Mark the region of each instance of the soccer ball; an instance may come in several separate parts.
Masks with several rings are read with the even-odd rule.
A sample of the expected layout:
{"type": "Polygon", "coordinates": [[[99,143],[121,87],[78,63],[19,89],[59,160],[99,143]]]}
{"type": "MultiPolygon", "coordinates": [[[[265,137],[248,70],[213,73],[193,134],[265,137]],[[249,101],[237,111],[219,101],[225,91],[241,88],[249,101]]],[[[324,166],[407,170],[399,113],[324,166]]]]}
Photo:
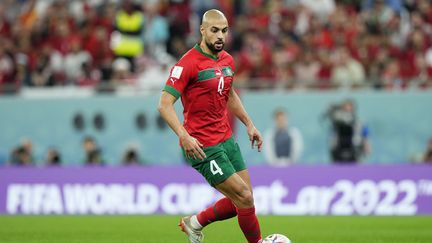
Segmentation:
{"type": "Polygon", "coordinates": [[[264,239],[262,243],[292,243],[292,241],[285,236],[281,234],[271,234],[264,239]]]}

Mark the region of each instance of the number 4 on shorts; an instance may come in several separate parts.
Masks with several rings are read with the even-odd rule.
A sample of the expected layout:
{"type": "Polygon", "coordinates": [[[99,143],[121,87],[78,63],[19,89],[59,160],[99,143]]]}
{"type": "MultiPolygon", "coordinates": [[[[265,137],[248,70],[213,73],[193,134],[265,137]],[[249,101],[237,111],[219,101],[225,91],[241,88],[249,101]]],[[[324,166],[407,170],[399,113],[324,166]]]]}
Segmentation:
{"type": "Polygon", "coordinates": [[[219,167],[215,160],[211,160],[210,163],[210,169],[213,175],[214,175],[218,174],[223,175],[222,169],[219,167]]]}

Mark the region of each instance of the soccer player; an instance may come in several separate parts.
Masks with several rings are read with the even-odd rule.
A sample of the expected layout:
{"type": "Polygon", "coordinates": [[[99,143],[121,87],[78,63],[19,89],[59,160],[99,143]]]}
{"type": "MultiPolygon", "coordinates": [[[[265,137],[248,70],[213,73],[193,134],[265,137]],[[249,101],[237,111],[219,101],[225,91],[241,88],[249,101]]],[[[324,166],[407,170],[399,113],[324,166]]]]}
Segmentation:
{"type": "Polygon", "coordinates": [[[262,137],[244,108],[240,99],[232,87],[235,67],[233,57],[223,50],[228,33],[228,21],[222,12],[212,9],[204,13],[200,30],[202,37],[201,42],[188,51],[172,68],[170,74],[160,98],[158,109],[164,119],[179,138],[183,153],[189,163],[214,187],[225,196],[210,207],[195,215],[182,218],[179,225],[187,235],[190,243],[201,243],[203,238],[202,228],[213,222],[227,219],[237,216],[241,230],[249,243],[261,242],[261,235],[259,223],[255,211],[252,189],[249,174],[237,143],[234,141],[227,113],[229,109],[246,126],[251,145],[261,151],[262,145],[262,137]],[[180,96],[183,106],[184,123],[182,126],[174,109],[174,104],[180,96]]]}

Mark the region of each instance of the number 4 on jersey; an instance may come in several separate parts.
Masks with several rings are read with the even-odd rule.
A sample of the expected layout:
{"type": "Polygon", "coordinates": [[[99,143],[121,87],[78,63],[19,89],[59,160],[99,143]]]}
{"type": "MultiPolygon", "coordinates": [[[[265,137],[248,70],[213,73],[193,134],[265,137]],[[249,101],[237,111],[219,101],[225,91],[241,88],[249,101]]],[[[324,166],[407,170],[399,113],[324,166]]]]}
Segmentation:
{"type": "Polygon", "coordinates": [[[221,76],[218,84],[218,91],[221,96],[224,88],[224,80],[223,76],[221,76]]]}
{"type": "Polygon", "coordinates": [[[213,175],[214,175],[218,174],[223,175],[222,169],[219,167],[215,160],[211,160],[210,163],[210,169],[213,175]]]}

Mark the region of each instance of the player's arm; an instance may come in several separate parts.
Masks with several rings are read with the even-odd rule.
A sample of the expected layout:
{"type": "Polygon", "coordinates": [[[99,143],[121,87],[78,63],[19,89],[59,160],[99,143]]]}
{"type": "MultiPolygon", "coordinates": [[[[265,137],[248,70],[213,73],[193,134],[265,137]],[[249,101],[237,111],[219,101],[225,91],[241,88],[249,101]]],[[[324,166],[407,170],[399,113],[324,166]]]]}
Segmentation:
{"type": "Polygon", "coordinates": [[[256,145],[258,149],[259,153],[260,152],[262,147],[263,139],[260,133],[256,127],[254,125],[251,119],[247,113],[240,99],[237,94],[234,90],[234,88],[231,88],[229,95],[228,102],[228,109],[246,126],[248,135],[251,142],[252,148],[256,145]]]}
{"type": "Polygon", "coordinates": [[[189,135],[189,134],[180,122],[180,121],[176,113],[174,107],[174,103],[178,99],[171,94],[167,92],[163,91],[161,95],[158,107],[158,111],[160,112],[162,118],[167,122],[170,127],[176,134],[179,138],[183,147],[186,152],[186,156],[203,160],[206,156],[202,148],[203,145],[196,139],[189,135]]]}

